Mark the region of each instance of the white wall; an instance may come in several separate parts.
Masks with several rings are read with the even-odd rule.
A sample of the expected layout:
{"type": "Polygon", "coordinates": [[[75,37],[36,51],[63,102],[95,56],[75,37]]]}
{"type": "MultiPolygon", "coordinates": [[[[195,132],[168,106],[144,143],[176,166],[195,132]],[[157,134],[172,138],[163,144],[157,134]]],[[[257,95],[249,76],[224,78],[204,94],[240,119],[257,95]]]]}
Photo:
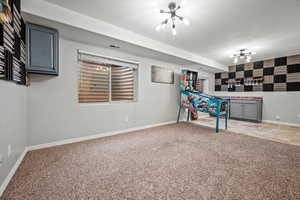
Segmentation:
{"type": "Polygon", "coordinates": [[[29,145],[34,145],[96,134],[153,124],[177,120],[177,116],[179,97],[178,74],[175,78],[175,85],[151,83],[151,65],[155,65],[173,68],[179,74],[181,66],[174,64],[161,62],[145,58],[141,58],[126,54],[106,48],[99,48],[64,39],[60,39],[60,75],[56,77],[35,75],[31,75],[31,84],[28,90],[28,119],[29,145]],[[109,56],[136,60],[140,62],[139,70],[138,101],[134,103],[113,103],[79,104],[77,97],[78,78],[77,49],[83,50],[109,56]],[[124,121],[128,115],[129,122],[124,121]]]}
{"type": "Polygon", "coordinates": [[[0,169],[0,187],[4,180],[13,166],[24,150],[27,142],[26,127],[26,87],[24,86],[17,85],[14,83],[1,80],[0,83],[0,114],[1,112],[0,121],[0,153],[3,157],[4,161],[0,169]],[[10,144],[12,148],[12,153],[10,157],[8,157],[8,145],[10,144]]]}

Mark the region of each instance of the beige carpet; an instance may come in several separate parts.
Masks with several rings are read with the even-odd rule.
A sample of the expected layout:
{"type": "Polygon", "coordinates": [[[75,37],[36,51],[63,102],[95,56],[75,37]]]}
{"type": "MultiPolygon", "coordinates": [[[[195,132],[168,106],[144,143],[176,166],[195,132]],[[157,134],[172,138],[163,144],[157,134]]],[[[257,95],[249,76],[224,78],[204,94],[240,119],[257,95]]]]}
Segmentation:
{"type": "Polygon", "coordinates": [[[296,146],[278,143],[244,135],[230,133],[216,134],[213,129],[205,128],[190,124],[182,123],[139,131],[127,134],[35,151],[27,154],[21,166],[18,170],[1,199],[2,200],[118,200],[199,200],[205,199],[213,200],[252,200],[256,199],[267,200],[293,200],[300,199],[300,147],[296,146]]]}

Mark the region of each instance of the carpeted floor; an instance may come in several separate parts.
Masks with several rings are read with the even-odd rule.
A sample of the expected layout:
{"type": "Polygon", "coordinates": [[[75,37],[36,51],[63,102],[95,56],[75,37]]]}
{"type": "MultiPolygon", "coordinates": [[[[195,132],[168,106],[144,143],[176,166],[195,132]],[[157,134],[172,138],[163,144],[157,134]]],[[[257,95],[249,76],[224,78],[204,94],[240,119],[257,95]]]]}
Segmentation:
{"type": "Polygon", "coordinates": [[[52,148],[34,151],[27,154],[22,164],[3,195],[1,200],[119,200],[215,200],[252,200],[256,199],[267,200],[293,200],[300,199],[300,147],[296,146],[278,143],[244,135],[230,133],[216,134],[213,129],[206,128],[191,124],[182,123],[138,131],[123,135],[116,136],[52,148]]]}

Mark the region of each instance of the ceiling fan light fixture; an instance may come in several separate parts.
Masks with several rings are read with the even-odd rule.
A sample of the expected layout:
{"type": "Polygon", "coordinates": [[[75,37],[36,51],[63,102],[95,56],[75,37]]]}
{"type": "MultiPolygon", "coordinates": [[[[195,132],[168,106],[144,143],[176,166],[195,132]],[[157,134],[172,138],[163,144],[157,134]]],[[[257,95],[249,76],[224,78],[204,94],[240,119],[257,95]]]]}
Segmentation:
{"type": "Polygon", "coordinates": [[[183,20],[182,20],[185,25],[189,26],[190,24],[189,20],[187,18],[183,18],[183,20]]]}
{"type": "Polygon", "coordinates": [[[172,34],[175,36],[177,33],[175,26],[175,24],[173,24],[172,27],[172,34]]]}
{"type": "Polygon", "coordinates": [[[187,19],[183,17],[178,15],[177,12],[178,10],[182,8],[182,6],[186,5],[187,1],[186,0],[182,0],[180,4],[178,5],[174,2],[170,2],[168,6],[168,11],[167,11],[160,9],[155,9],[157,13],[159,11],[160,13],[169,14],[169,17],[167,18],[163,21],[156,27],[156,31],[160,31],[161,29],[166,27],[169,21],[171,21],[172,25],[172,34],[175,35],[177,34],[177,32],[175,28],[175,23],[176,19],[178,19],[183,22],[186,26],[190,25],[190,21],[187,19]]]}
{"type": "Polygon", "coordinates": [[[161,30],[162,26],[160,23],[155,29],[157,29],[155,30],[159,32],[161,30]]]}
{"type": "Polygon", "coordinates": [[[238,63],[239,60],[243,60],[248,63],[251,61],[252,57],[252,55],[255,55],[256,53],[257,52],[252,52],[248,49],[246,48],[244,48],[240,50],[236,53],[232,55],[230,55],[230,58],[234,58],[234,61],[233,61],[235,64],[238,63]]]}
{"type": "Polygon", "coordinates": [[[234,61],[235,64],[238,63],[238,57],[236,57],[235,56],[234,61]]]}
{"type": "Polygon", "coordinates": [[[246,59],[247,62],[249,63],[250,62],[252,58],[251,55],[248,55],[246,59]]]}
{"type": "Polygon", "coordinates": [[[154,8],[153,11],[156,13],[163,13],[164,11],[163,10],[158,8],[154,8]]]}

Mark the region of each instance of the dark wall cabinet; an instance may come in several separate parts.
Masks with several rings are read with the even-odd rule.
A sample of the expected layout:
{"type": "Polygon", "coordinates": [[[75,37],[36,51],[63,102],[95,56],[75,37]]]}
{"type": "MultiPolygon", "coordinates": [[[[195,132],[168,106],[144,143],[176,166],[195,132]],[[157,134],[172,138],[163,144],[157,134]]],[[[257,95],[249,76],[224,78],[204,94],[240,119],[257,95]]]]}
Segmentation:
{"type": "Polygon", "coordinates": [[[27,72],[32,73],[51,75],[59,75],[58,45],[59,47],[58,40],[59,38],[58,31],[54,29],[38,25],[28,23],[26,27],[27,35],[26,33],[27,39],[27,53],[28,57],[27,62],[27,72]]]}

